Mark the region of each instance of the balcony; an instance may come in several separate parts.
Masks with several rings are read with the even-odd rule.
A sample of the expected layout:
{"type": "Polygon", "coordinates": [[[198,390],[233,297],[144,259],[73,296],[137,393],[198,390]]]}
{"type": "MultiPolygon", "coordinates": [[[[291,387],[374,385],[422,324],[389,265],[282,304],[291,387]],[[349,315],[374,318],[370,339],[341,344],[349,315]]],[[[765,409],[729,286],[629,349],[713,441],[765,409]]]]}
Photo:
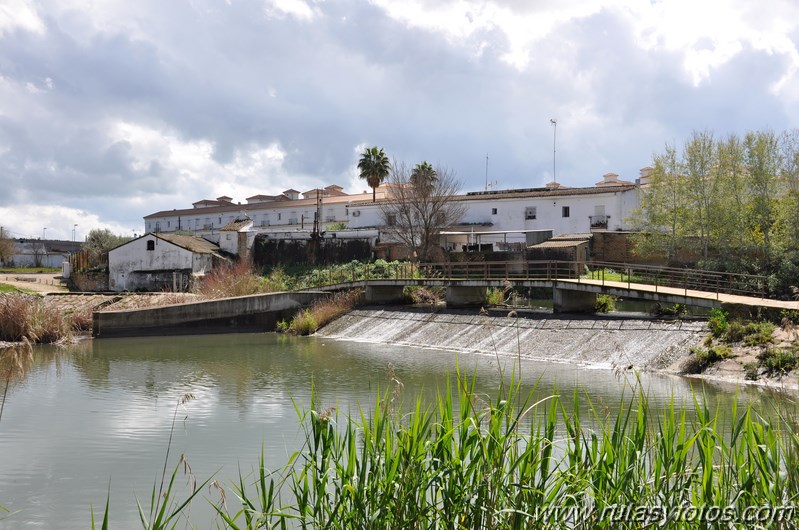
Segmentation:
{"type": "Polygon", "coordinates": [[[611,216],[607,215],[595,215],[593,216],[589,216],[590,224],[590,229],[608,229],[608,222],[611,216]]]}

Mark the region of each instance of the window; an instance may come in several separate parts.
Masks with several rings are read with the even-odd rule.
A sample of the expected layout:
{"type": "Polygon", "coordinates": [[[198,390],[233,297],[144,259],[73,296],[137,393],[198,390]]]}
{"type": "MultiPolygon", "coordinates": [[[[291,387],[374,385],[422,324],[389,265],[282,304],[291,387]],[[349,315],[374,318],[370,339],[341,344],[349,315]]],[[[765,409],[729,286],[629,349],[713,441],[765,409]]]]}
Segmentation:
{"type": "Polygon", "coordinates": [[[147,243],[147,251],[154,251],[155,247],[155,241],[153,240],[148,240],[147,243]]]}
{"type": "Polygon", "coordinates": [[[167,224],[168,229],[171,225],[171,221],[168,221],[167,224]]]}
{"type": "Polygon", "coordinates": [[[278,220],[281,220],[282,214],[280,213],[278,213],[278,220]]]}
{"type": "Polygon", "coordinates": [[[525,210],[525,219],[528,220],[535,220],[537,217],[537,212],[536,207],[526,207],[525,210]]]}
{"type": "Polygon", "coordinates": [[[394,214],[388,214],[386,218],[386,222],[388,226],[394,226],[396,223],[396,215],[394,214]]]}
{"type": "Polygon", "coordinates": [[[563,218],[567,218],[570,217],[570,207],[568,206],[563,206],[562,209],[562,216],[563,218]]]}
{"type": "Polygon", "coordinates": [[[492,215],[496,215],[497,213],[497,208],[492,208],[492,212],[491,210],[492,215]]]}

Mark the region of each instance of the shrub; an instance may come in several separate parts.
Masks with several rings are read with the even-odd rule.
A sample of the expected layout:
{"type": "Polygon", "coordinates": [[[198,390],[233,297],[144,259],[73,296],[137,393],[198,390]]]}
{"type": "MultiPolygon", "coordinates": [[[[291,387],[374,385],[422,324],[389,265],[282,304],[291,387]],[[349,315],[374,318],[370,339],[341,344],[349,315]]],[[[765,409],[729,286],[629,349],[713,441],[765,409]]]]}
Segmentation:
{"type": "Polygon", "coordinates": [[[203,297],[212,299],[251,295],[267,292],[271,292],[269,285],[261,281],[260,277],[256,275],[250,263],[242,260],[235,263],[218,266],[205,275],[195,287],[195,292],[203,297]]]}
{"type": "Polygon", "coordinates": [[[758,355],[758,359],[765,372],[770,375],[779,374],[785,374],[795,369],[799,366],[799,355],[796,349],[768,348],[758,355]]]}
{"type": "Polygon", "coordinates": [[[616,303],[618,298],[612,295],[602,294],[597,294],[595,306],[595,312],[600,313],[606,313],[611,312],[616,310],[616,303]]]}
{"type": "Polygon", "coordinates": [[[738,321],[732,321],[729,325],[724,337],[725,342],[732,343],[742,342],[748,346],[752,346],[765,345],[773,342],[773,333],[775,328],[774,324],[767,322],[749,322],[745,323],[738,321]]]}
{"type": "Polygon", "coordinates": [[[486,299],[487,304],[492,305],[501,305],[505,303],[505,299],[504,292],[502,289],[492,287],[487,290],[486,299]]]}
{"type": "Polygon", "coordinates": [[[413,304],[435,304],[445,300],[445,288],[441,287],[407,286],[404,289],[404,294],[413,304]]]}
{"type": "Polygon", "coordinates": [[[657,316],[679,317],[687,313],[687,307],[683,304],[676,303],[670,306],[666,306],[664,307],[659,304],[656,304],[652,311],[653,314],[657,316]]]}
{"type": "Polygon", "coordinates": [[[309,309],[305,309],[293,317],[288,328],[288,332],[300,335],[309,335],[313,333],[318,329],[319,325],[318,323],[309,309]]]}
{"type": "Polygon", "coordinates": [[[692,356],[683,363],[682,369],[684,373],[696,374],[701,373],[714,364],[722,360],[729,358],[733,356],[732,352],[729,346],[725,345],[718,345],[710,348],[694,347],[689,350],[692,356]]]}
{"type": "Polygon", "coordinates": [[[725,311],[714,307],[710,312],[708,323],[710,330],[714,337],[719,338],[727,331],[729,326],[728,317],[728,313],[725,311]]]}

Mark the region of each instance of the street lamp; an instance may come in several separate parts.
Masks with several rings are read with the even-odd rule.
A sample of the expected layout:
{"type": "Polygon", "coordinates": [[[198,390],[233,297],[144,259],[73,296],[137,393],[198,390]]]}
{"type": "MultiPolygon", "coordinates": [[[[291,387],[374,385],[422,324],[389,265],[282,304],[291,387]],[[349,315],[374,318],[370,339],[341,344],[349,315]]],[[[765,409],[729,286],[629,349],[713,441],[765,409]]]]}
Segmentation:
{"type": "Polygon", "coordinates": [[[557,119],[550,119],[550,122],[553,126],[553,182],[556,182],[556,139],[557,123],[557,119]]]}
{"type": "Polygon", "coordinates": [[[46,238],[46,229],[48,228],[44,227],[43,230],[43,235],[42,240],[45,240],[46,238]]]}
{"type": "Polygon", "coordinates": [[[74,247],[76,236],[76,229],[78,225],[76,224],[73,225],[72,234],[72,249],[74,253],[74,247]]]}

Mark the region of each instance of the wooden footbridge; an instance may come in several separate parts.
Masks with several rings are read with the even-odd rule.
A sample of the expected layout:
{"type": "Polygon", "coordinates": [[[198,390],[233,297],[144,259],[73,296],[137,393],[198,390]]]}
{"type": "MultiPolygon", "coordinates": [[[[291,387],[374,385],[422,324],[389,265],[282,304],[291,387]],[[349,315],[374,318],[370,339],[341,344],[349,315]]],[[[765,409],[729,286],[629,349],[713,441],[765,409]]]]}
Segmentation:
{"type": "Polygon", "coordinates": [[[767,277],[761,276],[687,269],[602,262],[546,261],[504,261],[500,262],[457,262],[410,264],[394,270],[393,277],[387,278],[384,271],[378,266],[359,277],[347,277],[347,273],[331,273],[325,278],[321,278],[316,289],[333,290],[352,288],[366,288],[368,302],[385,303],[400,299],[404,286],[438,286],[446,288],[448,305],[471,305],[483,303],[487,288],[553,288],[553,309],[558,312],[593,311],[597,294],[607,294],[625,298],[646,300],[664,304],[682,304],[709,308],[724,307],[738,311],[762,308],[778,312],[784,309],[799,309],[799,302],[767,298],[767,277]]]}

